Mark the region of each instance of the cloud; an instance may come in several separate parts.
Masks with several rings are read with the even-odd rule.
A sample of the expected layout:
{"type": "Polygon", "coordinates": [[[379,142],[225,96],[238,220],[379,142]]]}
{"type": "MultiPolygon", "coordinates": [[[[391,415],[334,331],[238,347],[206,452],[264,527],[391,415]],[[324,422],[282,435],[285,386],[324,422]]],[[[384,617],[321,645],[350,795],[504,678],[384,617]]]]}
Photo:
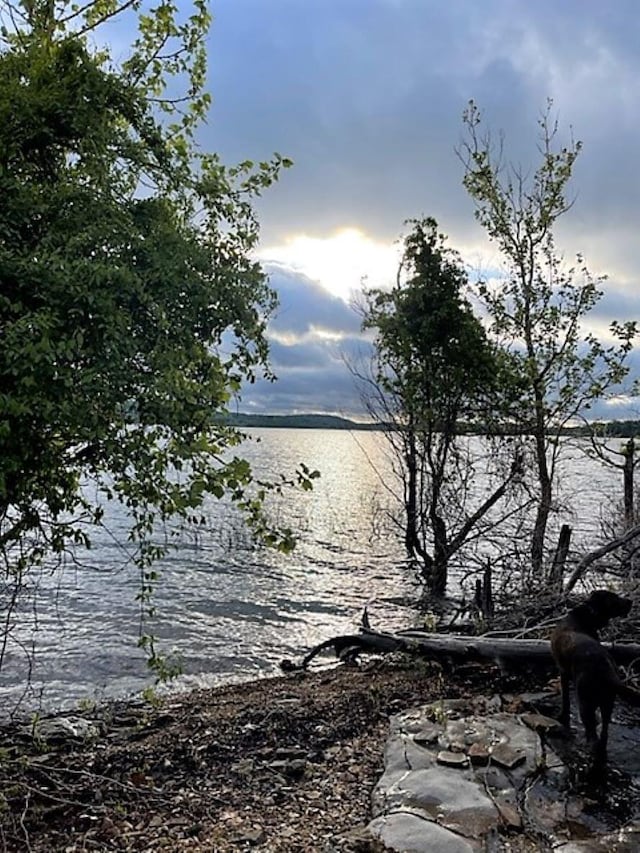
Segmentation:
{"type": "Polygon", "coordinates": [[[366,287],[386,287],[395,281],[402,248],[398,243],[390,245],[373,241],[358,229],[341,229],[331,235],[311,237],[301,234],[278,246],[266,247],[258,252],[257,256],[268,264],[271,258],[272,268],[280,266],[291,271],[307,274],[326,290],[348,302],[353,298],[354,293],[359,292],[366,281],[366,287]]]}
{"type": "MultiPolygon", "coordinates": [[[[366,418],[366,409],[361,398],[361,388],[349,367],[365,372],[372,353],[370,334],[361,332],[359,315],[341,299],[335,297],[319,284],[301,273],[279,264],[267,264],[271,284],[279,293],[281,308],[268,328],[271,350],[271,365],[277,377],[275,382],[260,381],[244,389],[241,410],[269,413],[288,413],[330,412],[356,418],[366,418]]],[[[609,335],[611,316],[624,320],[633,315],[636,304],[633,296],[623,289],[606,282],[604,286],[605,295],[589,316],[586,331],[594,332],[606,345],[614,342],[609,335]]],[[[608,419],[640,416],[640,401],[628,396],[631,382],[625,382],[613,398],[596,402],[588,415],[593,418],[608,419]]],[[[640,352],[636,350],[631,355],[628,362],[632,378],[640,374],[640,352]]]]}
{"type": "Polygon", "coordinates": [[[244,388],[240,409],[254,412],[277,413],[330,412],[358,418],[364,416],[359,392],[347,364],[370,355],[371,345],[361,332],[359,315],[341,299],[332,295],[317,282],[298,272],[280,265],[266,264],[270,282],[280,297],[280,308],[268,328],[270,343],[270,363],[278,379],[274,382],[260,381],[244,388]]]}
{"type": "Polygon", "coordinates": [[[535,122],[548,96],[553,97],[564,129],[571,123],[586,148],[576,168],[577,207],[569,216],[568,234],[578,249],[590,244],[588,233],[613,230],[636,208],[640,171],[635,167],[639,122],[635,96],[640,60],[637,50],[638,18],[635,2],[621,0],[613,10],[589,0],[531,3],[526,0],[470,0],[449,5],[372,0],[219,0],[210,44],[211,84],[215,100],[211,126],[203,140],[232,159],[246,156],[262,158],[275,149],[294,157],[295,165],[259,204],[266,244],[280,242],[293,233],[323,233],[357,225],[375,238],[391,241],[401,230],[405,217],[433,214],[457,242],[476,234],[472,205],[461,186],[462,168],[454,150],[462,135],[461,113],[469,98],[477,99],[494,131],[505,130],[511,156],[526,165],[535,154],[535,122]]]}
{"type": "Polygon", "coordinates": [[[285,151],[297,164],[265,198],[261,208],[265,242],[279,241],[292,231],[292,222],[313,223],[315,229],[326,232],[354,224],[390,240],[400,231],[404,218],[421,213],[438,187],[459,185],[459,176],[449,183],[441,179],[442,157],[436,163],[430,155],[431,146],[447,152],[451,171],[458,170],[453,146],[458,134],[458,121],[464,100],[447,77],[447,52],[443,44],[435,55],[435,40],[428,47],[432,58],[425,64],[425,36],[436,31],[439,15],[422,4],[415,20],[416,5],[378,2],[301,2],[236,0],[219,4],[211,42],[213,62],[211,80],[215,101],[210,140],[230,156],[264,157],[271,150],[285,151]],[[251,44],[251,58],[244,52],[226,46],[251,44]]]}
{"type": "Polygon", "coordinates": [[[639,301],[637,292],[630,288],[616,285],[614,281],[604,281],[601,286],[603,295],[601,299],[588,315],[596,320],[610,324],[613,319],[622,322],[632,319],[640,320],[639,301]]]}
{"type": "Polygon", "coordinates": [[[279,306],[270,324],[270,331],[274,336],[321,337],[323,333],[339,338],[345,335],[357,333],[360,327],[360,318],[354,310],[341,299],[331,294],[318,282],[293,269],[274,263],[265,263],[264,267],[269,277],[271,286],[277,291],[279,298],[279,306]]]}
{"type": "Polygon", "coordinates": [[[364,412],[358,388],[345,363],[344,357],[353,351],[366,352],[368,346],[365,341],[344,339],[339,345],[317,343],[295,343],[288,346],[272,343],[272,366],[278,378],[273,384],[261,381],[245,389],[242,396],[241,410],[270,413],[307,413],[326,412],[362,419],[364,412]]]}

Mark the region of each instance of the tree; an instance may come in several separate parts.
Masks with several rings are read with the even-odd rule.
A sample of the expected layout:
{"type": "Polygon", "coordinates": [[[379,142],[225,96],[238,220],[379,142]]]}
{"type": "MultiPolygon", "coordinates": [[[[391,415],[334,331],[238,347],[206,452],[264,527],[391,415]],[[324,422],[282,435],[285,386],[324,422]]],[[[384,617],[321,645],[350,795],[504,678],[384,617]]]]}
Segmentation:
{"type": "MultiPolygon", "coordinates": [[[[101,522],[101,504],[87,499],[86,482],[95,482],[99,495],[121,501],[130,510],[142,580],[141,599],[147,601],[155,576],[150,564],[163,552],[151,539],[155,524],[176,517],[186,522],[200,521],[204,495],[228,496],[245,511],[268,543],[289,549],[292,532],[270,530],[261,507],[264,489],[252,495],[249,463],[228,453],[241,439],[219,417],[244,380],[252,381],[258,370],[268,371],[265,325],[276,300],[259,265],[248,257],[259,233],[251,202],[290,163],[279,156],[254,168],[249,161],[227,169],[214,154],[200,152],[193,140],[194,129],[206,111],[204,39],[210,19],[205,0],[196,0],[191,15],[179,19],[177,7],[167,0],[137,16],[138,33],[128,59],[117,69],[105,48],[93,48],[100,25],[141,6],[137,3],[100,0],[84,5],[32,0],[22,6],[4,5],[0,75],[0,481],[0,544],[6,583],[7,615],[20,589],[24,572],[75,543],[90,545],[90,525],[101,522]],[[179,83],[187,88],[184,96],[174,95],[179,83]]],[[[146,638],[154,662],[153,639],[146,638]]]]}
{"type": "Polygon", "coordinates": [[[374,330],[374,358],[366,398],[372,416],[388,428],[385,435],[395,451],[404,495],[404,538],[408,555],[419,562],[429,590],[436,595],[445,594],[450,558],[464,546],[472,532],[504,495],[517,476],[518,464],[510,465],[496,488],[471,510],[466,493],[474,470],[460,440],[461,424],[486,421],[500,396],[502,383],[507,386],[507,362],[491,344],[463,293],[468,280],[458,254],[448,247],[433,218],[411,221],[412,229],[404,241],[404,250],[396,284],[390,291],[377,289],[367,291],[363,327],[374,330]]]}
{"type": "Polygon", "coordinates": [[[602,278],[592,276],[580,254],[572,266],[567,266],[555,245],[554,230],[557,220],[573,206],[566,193],[582,143],[571,141],[567,146],[557,146],[558,124],[551,120],[551,101],[539,122],[540,166],[531,174],[504,161],[502,146],[494,146],[490,136],[480,134],[481,114],[472,101],[463,116],[468,138],[460,152],[465,168],[463,183],[476,205],[476,217],[506,259],[507,275],[497,283],[481,282],[479,290],[489,315],[491,332],[519,362],[523,393],[518,414],[522,431],[532,436],[537,488],[537,508],[531,539],[531,560],[534,570],[540,572],[544,564],[547,527],[554,500],[554,489],[562,429],[623,380],[627,372],[625,360],[636,333],[636,322],[611,323],[611,333],[618,343],[607,347],[582,328],[582,321],[602,297],[602,278]]]}

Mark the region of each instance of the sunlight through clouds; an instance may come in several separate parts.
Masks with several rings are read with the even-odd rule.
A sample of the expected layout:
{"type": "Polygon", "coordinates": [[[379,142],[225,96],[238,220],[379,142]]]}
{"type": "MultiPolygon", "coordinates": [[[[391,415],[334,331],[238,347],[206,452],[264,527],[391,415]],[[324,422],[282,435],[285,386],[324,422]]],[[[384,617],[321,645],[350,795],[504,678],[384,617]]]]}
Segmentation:
{"type": "MultiPolygon", "coordinates": [[[[451,248],[459,252],[469,278],[472,303],[480,318],[487,319],[474,287],[480,278],[500,288],[508,271],[499,250],[474,218],[474,204],[462,186],[463,166],[457,154],[464,139],[462,112],[473,97],[498,148],[504,132],[506,159],[528,173],[538,161],[538,119],[550,97],[559,123],[558,143],[565,144],[571,136],[584,142],[568,197],[576,203],[559,225],[557,246],[568,264],[582,251],[593,275],[608,274],[604,295],[582,326],[610,345],[610,320],[638,318],[640,251],[637,237],[640,182],[637,153],[640,123],[636,92],[640,69],[640,21],[636,0],[605,4],[590,0],[541,1],[493,0],[437,4],[416,0],[373,0],[329,3],[324,0],[216,0],[216,21],[211,33],[209,81],[214,95],[213,121],[202,131],[201,144],[231,162],[262,159],[272,151],[283,151],[295,165],[258,203],[262,239],[255,258],[262,262],[281,303],[268,328],[278,366],[278,405],[285,411],[287,394],[298,383],[291,405],[308,411],[325,409],[328,390],[340,388],[342,406],[348,409],[349,375],[343,381],[331,354],[340,347],[371,345],[360,328],[362,278],[371,287],[389,287],[395,282],[400,251],[397,239],[407,231],[406,219],[434,215],[451,248]]],[[[633,376],[639,375],[640,353],[637,345],[629,358],[633,376]]],[[[631,408],[621,395],[605,415],[631,408]]],[[[264,407],[274,406],[274,385],[265,392],[264,407]]]]}
{"type": "Polygon", "coordinates": [[[260,261],[281,264],[318,282],[330,293],[348,302],[354,291],[361,289],[363,281],[367,286],[374,287],[388,286],[394,282],[400,257],[400,244],[387,244],[375,241],[358,228],[344,228],[327,237],[314,237],[303,234],[292,236],[283,245],[266,247],[258,252],[260,261]]]}

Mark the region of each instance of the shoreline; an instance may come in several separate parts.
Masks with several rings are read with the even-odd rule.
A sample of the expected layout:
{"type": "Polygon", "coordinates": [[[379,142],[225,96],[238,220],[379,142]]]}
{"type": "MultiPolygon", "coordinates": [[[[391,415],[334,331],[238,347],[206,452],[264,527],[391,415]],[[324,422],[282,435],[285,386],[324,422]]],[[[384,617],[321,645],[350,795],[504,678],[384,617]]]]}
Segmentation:
{"type": "MultiPolygon", "coordinates": [[[[385,848],[366,830],[372,815],[372,794],[383,773],[392,715],[426,706],[422,719],[438,720],[445,700],[460,700],[458,708],[486,707],[513,715],[545,705],[542,713],[556,717],[559,710],[556,672],[551,662],[504,669],[490,662],[435,663],[404,654],[389,654],[356,667],[345,664],[159,697],[148,702],[117,700],[88,709],[0,727],[0,850],[10,853],[79,853],[83,851],[192,851],[196,853],[233,853],[247,849],[272,853],[381,853],[385,848]]],[[[628,748],[633,741],[633,716],[619,709],[616,763],[604,784],[585,788],[578,776],[588,768],[581,744],[568,742],[565,763],[578,773],[568,789],[568,796],[589,796],[588,819],[596,840],[609,828],[624,827],[640,800],[632,791],[637,769],[628,748]]],[[[516,853],[534,853],[542,848],[527,811],[520,820],[509,820],[498,828],[501,848],[516,853]]]]}
{"type": "MultiPolygon", "coordinates": [[[[48,704],[30,704],[22,699],[18,700],[17,707],[12,695],[0,696],[0,701],[9,706],[13,703],[13,710],[0,709],[0,732],[15,725],[28,723],[35,715],[41,719],[47,719],[75,715],[84,715],[117,706],[133,706],[154,704],[145,697],[149,694],[157,696],[158,700],[165,702],[196,692],[208,693],[279,678],[284,675],[278,666],[259,674],[250,671],[246,674],[223,676],[218,680],[207,683],[210,673],[187,675],[182,674],[163,683],[154,683],[153,677],[149,675],[149,681],[126,692],[110,695],[101,692],[97,689],[67,700],[65,704],[56,705],[54,701],[48,704]]],[[[38,690],[33,690],[34,701],[38,694],[38,690]]],[[[331,661],[327,661],[327,668],[331,668],[331,661]]]]}
{"type": "Polygon", "coordinates": [[[7,805],[0,813],[6,851],[144,850],[235,851],[246,849],[287,853],[328,850],[365,850],[357,833],[370,819],[370,794],[383,769],[383,752],[391,714],[444,697],[462,697],[487,687],[487,668],[466,667],[445,675],[439,668],[420,661],[387,658],[354,668],[344,666],[165,696],[152,704],[117,702],[77,716],[93,723],[98,731],[84,739],[16,736],[18,725],[1,731],[0,793],[7,805]]]}

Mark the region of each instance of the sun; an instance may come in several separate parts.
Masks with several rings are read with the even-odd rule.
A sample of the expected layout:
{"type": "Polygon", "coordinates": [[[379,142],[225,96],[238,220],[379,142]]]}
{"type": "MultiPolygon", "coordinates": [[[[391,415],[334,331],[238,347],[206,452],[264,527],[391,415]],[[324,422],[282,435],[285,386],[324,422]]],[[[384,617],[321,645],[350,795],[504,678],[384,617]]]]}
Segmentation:
{"type": "Polygon", "coordinates": [[[327,237],[319,237],[302,234],[293,235],[281,245],[265,247],[258,252],[259,260],[281,263],[317,281],[330,293],[348,302],[355,291],[361,289],[363,285],[377,287],[389,286],[394,282],[400,257],[400,250],[398,244],[387,244],[376,241],[357,228],[349,227],[337,231],[327,237]]]}

